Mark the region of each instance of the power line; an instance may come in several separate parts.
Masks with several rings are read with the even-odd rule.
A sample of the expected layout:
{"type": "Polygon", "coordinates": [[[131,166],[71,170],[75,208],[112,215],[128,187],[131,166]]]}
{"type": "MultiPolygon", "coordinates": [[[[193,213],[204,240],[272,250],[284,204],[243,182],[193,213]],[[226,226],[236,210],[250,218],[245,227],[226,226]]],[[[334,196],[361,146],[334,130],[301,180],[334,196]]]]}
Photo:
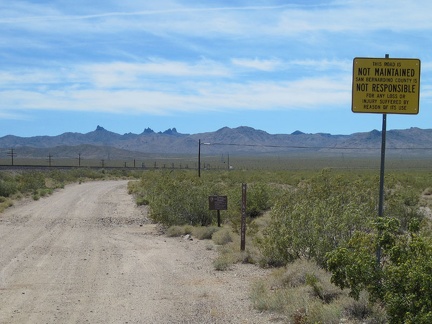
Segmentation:
{"type": "MultiPolygon", "coordinates": [[[[278,145],[256,144],[250,144],[228,143],[221,143],[215,142],[217,143],[200,143],[203,145],[227,146],[253,147],[258,147],[281,148],[305,149],[321,149],[344,150],[379,150],[381,147],[346,147],[324,146],[311,146],[289,145],[278,145]]],[[[432,150],[432,147],[387,147],[388,150],[432,150]]]]}

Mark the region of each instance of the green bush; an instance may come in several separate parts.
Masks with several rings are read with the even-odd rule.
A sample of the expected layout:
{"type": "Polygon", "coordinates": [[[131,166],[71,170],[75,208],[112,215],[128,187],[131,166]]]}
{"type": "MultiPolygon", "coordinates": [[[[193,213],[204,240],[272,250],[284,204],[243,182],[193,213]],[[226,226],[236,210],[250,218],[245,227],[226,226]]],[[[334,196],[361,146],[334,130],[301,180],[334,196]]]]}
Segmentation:
{"type": "Polygon", "coordinates": [[[256,217],[260,215],[271,207],[271,203],[270,199],[271,195],[270,188],[267,184],[261,182],[259,183],[255,183],[248,187],[247,194],[247,214],[251,217],[256,217]]]}
{"type": "Polygon", "coordinates": [[[192,235],[198,239],[203,240],[208,239],[206,240],[212,239],[213,234],[220,230],[220,228],[215,226],[201,226],[199,227],[195,227],[192,232],[192,235]]]}
{"type": "Polygon", "coordinates": [[[194,178],[185,173],[175,176],[170,173],[157,173],[161,176],[156,179],[151,174],[150,179],[143,178],[142,183],[144,189],[140,191],[140,200],[147,201],[151,208],[151,216],[154,221],[159,222],[167,226],[188,224],[193,225],[209,225],[212,221],[212,217],[208,209],[208,195],[199,179],[194,178]]]}
{"type": "Polygon", "coordinates": [[[357,299],[363,290],[368,292],[372,301],[380,301],[384,305],[391,323],[432,323],[432,278],[430,274],[432,270],[432,239],[415,232],[401,232],[398,219],[391,218],[383,218],[378,220],[374,232],[359,232],[343,246],[336,249],[328,254],[328,265],[332,275],[332,281],[341,288],[349,288],[352,296],[357,299]],[[381,260],[386,260],[377,264],[376,254],[378,246],[381,246],[381,260]]]}
{"type": "Polygon", "coordinates": [[[288,188],[276,201],[271,212],[272,219],[265,233],[264,237],[260,239],[258,243],[265,259],[268,264],[274,266],[284,265],[299,258],[314,259],[322,266],[326,267],[326,253],[332,250],[350,238],[355,230],[362,230],[369,227],[370,220],[376,215],[376,198],[372,189],[363,181],[358,180],[354,182],[348,181],[348,179],[333,175],[330,171],[325,170],[318,176],[301,183],[294,189],[288,188]]]}
{"type": "Polygon", "coordinates": [[[217,258],[213,260],[213,265],[215,269],[215,270],[222,271],[228,270],[235,262],[234,261],[230,256],[231,255],[222,254],[217,257],[217,258]]]}
{"type": "Polygon", "coordinates": [[[272,292],[268,289],[266,284],[262,281],[258,281],[253,283],[250,295],[254,308],[260,311],[276,311],[282,313],[284,312],[287,305],[287,301],[291,299],[288,291],[279,289],[272,292]]]}
{"type": "Polygon", "coordinates": [[[7,197],[9,197],[14,194],[18,191],[18,188],[16,182],[10,180],[8,181],[0,180],[0,196],[7,197]]]}
{"type": "MultiPolygon", "coordinates": [[[[150,215],[153,220],[168,226],[185,224],[198,225],[210,225],[216,222],[216,211],[209,211],[208,197],[214,195],[228,196],[228,210],[221,211],[222,223],[230,223],[238,227],[241,209],[241,185],[249,179],[242,173],[235,172],[207,173],[205,177],[197,177],[196,173],[191,171],[157,170],[143,173],[141,181],[131,184],[128,188],[129,192],[135,195],[137,203],[150,205],[150,215]]],[[[272,199],[272,188],[261,180],[251,183],[248,187],[247,210],[248,215],[255,217],[270,207],[272,199]]],[[[249,178],[254,178],[254,172],[249,178]]]]}
{"type": "Polygon", "coordinates": [[[19,177],[19,190],[22,192],[35,191],[39,189],[45,188],[45,178],[44,173],[31,171],[32,172],[26,172],[22,173],[19,177]]]}
{"type": "Polygon", "coordinates": [[[216,245],[225,245],[231,242],[233,242],[233,235],[231,231],[227,229],[223,229],[216,232],[212,235],[212,239],[216,245]]]}

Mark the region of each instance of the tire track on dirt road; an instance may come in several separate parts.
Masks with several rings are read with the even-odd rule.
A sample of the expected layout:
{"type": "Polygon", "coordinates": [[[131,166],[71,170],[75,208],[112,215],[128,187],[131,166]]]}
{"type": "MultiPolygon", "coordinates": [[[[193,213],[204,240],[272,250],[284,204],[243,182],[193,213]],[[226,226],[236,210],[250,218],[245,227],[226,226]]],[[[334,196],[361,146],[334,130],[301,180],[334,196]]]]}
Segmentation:
{"type": "Polygon", "coordinates": [[[249,286],[253,280],[263,275],[266,271],[250,265],[235,265],[231,271],[222,272],[213,270],[212,261],[217,254],[213,247],[208,249],[209,241],[185,240],[178,238],[167,238],[156,231],[156,226],[148,222],[145,208],[138,208],[127,191],[127,181],[102,181],[69,185],[50,196],[36,201],[20,202],[0,215],[0,323],[196,323],[261,323],[276,322],[272,314],[261,314],[252,309],[248,297],[249,286]]]}

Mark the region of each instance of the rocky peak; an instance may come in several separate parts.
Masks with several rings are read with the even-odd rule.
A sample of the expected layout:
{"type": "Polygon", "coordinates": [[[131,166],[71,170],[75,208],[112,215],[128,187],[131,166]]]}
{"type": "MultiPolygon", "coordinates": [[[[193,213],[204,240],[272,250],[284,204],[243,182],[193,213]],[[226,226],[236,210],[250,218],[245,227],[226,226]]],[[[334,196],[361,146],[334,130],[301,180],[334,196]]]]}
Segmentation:
{"type": "Polygon", "coordinates": [[[155,133],[152,129],[148,127],[149,128],[145,128],[142,134],[151,134],[155,133]]]}

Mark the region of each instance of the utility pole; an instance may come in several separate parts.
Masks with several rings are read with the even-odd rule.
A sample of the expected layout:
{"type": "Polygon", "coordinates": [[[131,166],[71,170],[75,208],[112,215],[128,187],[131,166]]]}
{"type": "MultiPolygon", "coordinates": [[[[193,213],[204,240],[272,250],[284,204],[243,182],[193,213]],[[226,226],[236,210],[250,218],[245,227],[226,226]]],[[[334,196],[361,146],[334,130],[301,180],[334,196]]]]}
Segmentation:
{"type": "Polygon", "coordinates": [[[78,160],[79,164],[78,162],[78,166],[81,166],[81,153],[77,154],[79,155],[78,160]]]}
{"type": "Polygon", "coordinates": [[[15,153],[13,148],[11,148],[9,152],[6,154],[11,157],[11,165],[14,166],[14,157],[18,154],[16,153],[15,153]]]}
{"type": "Polygon", "coordinates": [[[228,166],[227,165],[228,168],[228,172],[230,169],[230,165],[229,158],[229,154],[228,152],[227,158],[227,162],[228,166]]]}
{"type": "Polygon", "coordinates": [[[201,175],[201,145],[211,145],[211,143],[201,143],[201,141],[199,138],[198,157],[198,177],[202,176],[201,175]]]}
{"type": "Polygon", "coordinates": [[[52,161],[52,157],[53,157],[49,152],[48,159],[49,167],[51,167],[52,161]]]}
{"type": "Polygon", "coordinates": [[[198,177],[202,176],[201,175],[201,140],[199,139],[198,155],[198,177]]]}

